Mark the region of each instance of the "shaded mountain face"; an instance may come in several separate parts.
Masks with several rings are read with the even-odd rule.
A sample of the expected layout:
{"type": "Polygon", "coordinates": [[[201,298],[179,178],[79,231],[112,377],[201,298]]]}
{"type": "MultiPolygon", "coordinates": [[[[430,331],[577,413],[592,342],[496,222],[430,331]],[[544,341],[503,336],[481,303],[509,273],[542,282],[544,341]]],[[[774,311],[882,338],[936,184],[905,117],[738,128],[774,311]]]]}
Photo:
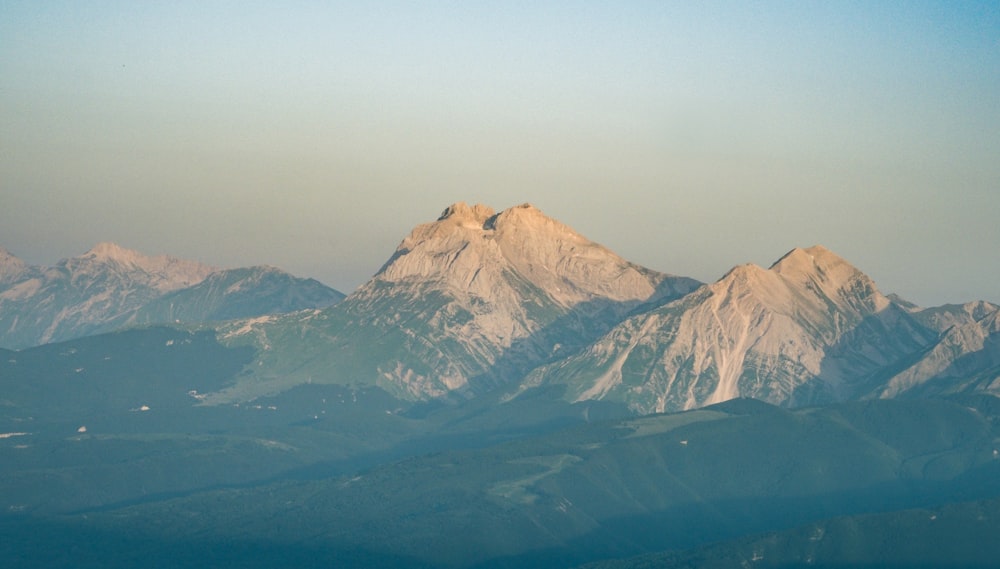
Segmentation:
{"type": "Polygon", "coordinates": [[[518,378],[537,365],[567,356],[602,334],[640,305],[662,303],[690,292],[700,284],[692,279],[662,274],[630,263],[527,204],[496,213],[487,206],[458,203],[446,209],[438,220],[416,227],[377,274],[336,307],[306,315],[239,324],[221,331],[223,339],[232,343],[253,342],[262,353],[252,376],[220,396],[220,400],[247,398],[306,382],[375,385],[404,400],[423,400],[454,395],[471,396],[518,378]]]}
{"type": "Polygon", "coordinates": [[[578,355],[535,372],[521,385],[521,390],[547,383],[566,384],[570,400],[606,399],[625,402],[638,413],[690,409],[739,397],[752,397],[782,405],[795,406],[845,400],[867,394],[881,375],[934,345],[939,333],[879,292],[870,278],[824,247],[792,250],[768,269],[752,265],[737,266],[722,278],[679,300],[628,319],[578,355]]]}
{"type": "Polygon", "coordinates": [[[343,295],[315,282],[258,269],[247,269],[242,272],[223,271],[197,262],[164,255],[150,256],[109,243],[100,243],[82,256],[63,260],[51,267],[33,267],[5,252],[0,253],[0,346],[17,349],[110,331],[132,323],[204,321],[231,314],[238,317],[270,313],[289,307],[306,308],[329,305],[343,295]]]}
{"type": "Polygon", "coordinates": [[[253,267],[218,271],[211,274],[198,284],[172,292],[150,302],[138,309],[128,320],[129,324],[219,321],[253,317],[270,314],[286,313],[306,309],[328,307],[342,300],[345,295],[313,279],[299,278],[273,267],[259,266],[253,267]]]}
{"type": "Polygon", "coordinates": [[[937,327],[944,328],[937,342],[930,348],[891,376],[878,390],[878,395],[885,398],[903,396],[926,396],[968,392],[983,392],[1000,394],[1000,308],[984,301],[957,306],[949,306],[917,312],[916,316],[934,323],[937,327]]]}

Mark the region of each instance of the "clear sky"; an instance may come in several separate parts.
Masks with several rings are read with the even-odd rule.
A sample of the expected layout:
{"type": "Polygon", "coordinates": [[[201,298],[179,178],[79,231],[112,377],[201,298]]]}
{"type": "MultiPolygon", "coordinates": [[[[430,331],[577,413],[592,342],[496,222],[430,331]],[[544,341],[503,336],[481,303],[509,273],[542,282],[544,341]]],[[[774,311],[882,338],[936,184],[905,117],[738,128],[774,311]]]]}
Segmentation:
{"type": "Polygon", "coordinates": [[[881,288],[924,305],[980,299],[1000,302],[1000,3],[943,1],[633,2],[133,2],[0,0],[0,245],[33,264],[51,264],[108,240],[150,254],[167,253],[226,267],[271,264],[349,292],[378,269],[414,225],[434,219],[451,202],[485,203],[501,209],[527,201],[629,259],[654,269],[711,281],[741,262],[768,265],[793,247],[823,244],[872,276],[881,288]]]}

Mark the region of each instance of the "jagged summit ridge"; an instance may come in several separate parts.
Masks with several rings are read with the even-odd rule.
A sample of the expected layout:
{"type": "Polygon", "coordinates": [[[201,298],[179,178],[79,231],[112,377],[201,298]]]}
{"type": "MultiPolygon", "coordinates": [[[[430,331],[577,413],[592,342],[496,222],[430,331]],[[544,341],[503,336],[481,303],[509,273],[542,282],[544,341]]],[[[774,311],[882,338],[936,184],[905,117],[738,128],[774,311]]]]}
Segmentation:
{"type": "Polygon", "coordinates": [[[82,256],[88,258],[126,262],[147,258],[137,251],[125,248],[113,242],[106,241],[97,243],[82,256]]]}
{"type": "Polygon", "coordinates": [[[795,267],[802,269],[806,267],[821,267],[848,264],[846,260],[831,251],[825,247],[817,244],[806,248],[795,247],[775,261],[769,268],[778,271],[795,267]]]}
{"type": "Polygon", "coordinates": [[[874,289],[874,284],[869,277],[844,259],[819,244],[805,249],[795,248],[772,265],[770,270],[788,279],[802,283],[811,282],[828,291],[832,291],[846,286],[853,281],[864,281],[868,287],[874,289]]]}
{"type": "Polygon", "coordinates": [[[478,204],[470,206],[464,202],[458,202],[446,208],[439,217],[437,221],[451,220],[460,222],[467,221],[477,222],[481,225],[485,225],[489,218],[495,215],[493,208],[482,204],[478,204]]]}
{"type": "Polygon", "coordinates": [[[805,248],[794,248],[782,256],[766,269],[758,265],[750,263],[735,266],[718,280],[722,281],[732,278],[755,278],[750,275],[762,275],[769,273],[780,275],[784,280],[804,282],[808,280],[831,283],[831,287],[842,286],[845,282],[858,277],[867,278],[861,271],[842,258],[821,245],[805,248]]]}
{"type": "MultiPolygon", "coordinates": [[[[885,310],[894,301],[880,292],[871,278],[842,258],[820,245],[807,248],[794,248],[766,269],[754,264],[744,264],[733,268],[717,281],[708,286],[714,294],[732,297],[751,296],[770,309],[783,314],[801,316],[817,322],[831,317],[831,303],[855,316],[864,313],[885,310]]],[[[831,324],[836,328],[837,322],[831,324]]]]}
{"type": "Polygon", "coordinates": [[[540,222],[553,221],[532,204],[527,202],[507,209],[497,214],[491,206],[480,204],[470,205],[465,202],[457,202],[445,208],[437,221],[453,220],[451,221],[479,223],[484,230],[495,229],[496,220],[502,215],[508,219],[514,217],[523,220],[535,219],[540,222]]]}

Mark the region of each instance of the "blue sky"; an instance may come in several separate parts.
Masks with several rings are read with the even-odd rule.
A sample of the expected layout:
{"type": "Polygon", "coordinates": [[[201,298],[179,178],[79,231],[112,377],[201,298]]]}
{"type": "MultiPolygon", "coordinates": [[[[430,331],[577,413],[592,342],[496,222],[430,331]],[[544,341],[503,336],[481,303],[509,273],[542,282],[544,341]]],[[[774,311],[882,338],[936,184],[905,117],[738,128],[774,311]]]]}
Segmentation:
{"type": "Polygon", "coordinates": [[[976,299],[1000,301],[1000,6],[997,2],[287,2],[0,2],[0,246],[33,263],[51,264],[107,239],[149,254],[168,253],[223,266],[272,264],[348,291],[375,272],[413,225],[432,220],[452,202],[486,203],[500,210],[527,201],[629,259],[662,271],[713,281],[737,263],[769,264],[793,247],[823,244],[874,277],[880,288],[927,306],[976,299]]]}

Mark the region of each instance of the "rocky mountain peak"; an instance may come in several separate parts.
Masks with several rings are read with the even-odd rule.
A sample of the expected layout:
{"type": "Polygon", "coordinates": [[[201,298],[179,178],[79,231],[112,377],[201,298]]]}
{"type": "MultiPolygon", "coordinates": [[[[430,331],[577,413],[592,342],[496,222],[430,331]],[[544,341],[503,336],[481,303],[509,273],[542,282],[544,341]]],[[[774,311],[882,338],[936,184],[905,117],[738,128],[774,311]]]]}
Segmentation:
{"type": "Polygon", "coordinates": [[[804,249],[795,248],[772,265],[770,270],[794,287],[807,289],[830,298],[867,298],[876,310],[884,309],[891,301],[879,292],[873,280],[844,259],[823,247],[818,245],[804,249]]]}
{"type": "Polygon", "coordinates": [[[108,265],[117,267],[113,270],[145,275],[139,279],[147,285],[164,292],[197,284],[219,269],[195,261],[182,259],[167,255],[147,256],[135,250],[126,248],[111,242],[100,242],[83,255],[60,263],[74,272],[94,270],[84,268],[96,262],[100,266],[108,265]]]}
{"type": "Polygon", "coordinates": [[[493,208],[482,204],[478,204],[470,206],[464,202],[458,202],[447,207],[438,219],[439,222],[448,220],[460,223],[470,223],[483,227],[494,214],[493,208]]]}
{"type": "MultiPolygon", "coordinates": [[[[937,336],[878,291],[869,277],[830,251],[818,246],[791,250],[768,269],[752,264],[739,265],[715,282],[680,299],[624,321],[581,353],[550,368],[540,369],[525,381],[526,386],[552,380],[569,385],[569,400],[607,399],[622,401],[643,412],[689,409],[746,395],[782,405],[799,405],[855,397],[869,388],[866,382],[876,374],[925,350],[937,336]]],[[[947,312],[954,322],[961,320],[958,309],[947,312]]],[[[972,306],[965,311],[977,314],[987,312],[972,306]]]]}
{"type": "Polygon", "coordinates": [[[959,327],[980,322],[994,314],[1000,312],[1000,307],[991,303],[983,301],[974,301],[958,305],[952,304],[928,308],[922,308],[914,306],[906,306],[905,309],[922,323],[940,333],[944,333],[950,328],[957,326],[959,327]]]}
{"type": "Polygon", "coordinates": [[[822,246],[817,245],[809,248],[796,248],[791,250],[766,269],[751,263],[735,266],[712,286],[718,291],[731,290],[755,289],[758,294],[773,292],[776,287],[782,289],[807,286],[813,290],[832,293],[859,279],[870,283],[868,277],[845,260],[822,246]]]}
{"type": "Polygon", "coordinates": [[[322,335],[295,334],[309,345],[294,348],[310,352],[310,365],[284,369],[284,362],[263,362],[260,378],[249,390],[263,389],[271,376],[306,382],[322,374],[334,381],[369,382],[407,399],[423,399],[490,389],[517,378],[539,363],[584,347],[640,305],[669,302],[701,286],[696,280],[659,273],[627,261],[525,203],[496,213],[491,207],[460,202],[447,207],[435,221],[417,226],[400,244],[378,273],[341,303],[324,311],[314,323],[310,315],[274,326],[323,327],[322,335]],[[340,350],[356,350],[343,361],[335,361],[340,350]],[[376,356],[371,343],[389,347],[376,356]],[[343,348],[330,350],[331,337],[343,348]]]}
{"type": "Polygon", "coordinates": [[[962,304],[962,309],[976,321],[980,321],[989,316],[996,314],[1000,309],[997,305],[984,301],[974,301],[962,304]]]}
{"type": "Polygon", "coordinates": [[[112,242],[100,242],[94,246],[79,258],[104,262],[115,262],[122,264],[137,265],[148,258],[137,251],[122,247],[112,242]]]}
{"type": "Polygon", "coordinates": [[[842,258],[820,245],[816,245],[808,248],[794,248],[773,264],[770,268],[774,272],[788,276],[801,275],[817,275],[824,279],[830,276],[849,276],[857,274],[859,271],[842,258]]]}
{"type": "Polygon", "coordinates": [[[0,248],[0,273],[8,269],[14,269],[22,268],[27,266],[25,262],[12,254],[4,248],[0,248]]]}
{"type": "Polygon", "coordinates": [[[527,202],[504,210],[489,220],[486,227],[495,231],[497,239],[512,240],[521,245],[527,244],[526,242],[540,238],[553,239],[560,241],[567,241],[579,244],[591,242],[566,225],[546,215],[539,209],[527,202]]]}
{"type": "Polygon", "coordinates": [[[842,258],[819,245],[813,247],[792,249],[767,269],[751,264],[737,266],[709,287],[713,297],[712,310],[748,312],[763,310],[782,317],[795,319],[817,333],[822,330],[823,341],[834,342],[846,331],[847,322],[855,323],[888,307],[892,302],[879,292],[871,279],[842,258]]]}
{"type": "Polygon", "coordinates": [[[14,260],[18,260],[18,258],[2,247],[0,247],[0,264],[5,264],[14,260]]]}
{"type": "Polygon", "coordinates": [[[436,222],[447,222],[448,224],[480,229],[484,231],[493,231],[516,226],[521,230],[530,225],[556,227],[565,232],[573,232],[569,228],[550,218],[530,203],[526,203],[506,209],[497,214],[492,207],[481,204],[469,205],[464,202],[458,202],[447,207],[438,218],[436,222]]]}
{"type": "Polygon", "coordinates": [[[497,217],[497,221],[503,220],[509,223],[519,222],[523,223],[532,221],[544,223],[554,221],[543,213],[540,209],[529,203],[524,203],[519,205],[511,207],[501,212],[497,217]]]}
{"type": "MultiPolygon", "coordinates": [[[[498,283],[514,275],[549,294],[561,306],[571,306],[597,297],[622,301],[645,301],[657,293],[659,284],[668,276],[633,265],[606,248],[585,238],[566,225],[549,217],[530,204],[515,206],[495,214],[492,208],[482,205],[471,206],[460,202],[447,207],[436,221],[418,226],[404,240],[376,276],[376,280],[397,282],[413,279],[422,282],[435,282],[447,289],[464,291],[482,298],[495,298],[499,291],[498,283]]],[[[697,283],[684,281],[682,288],[692,290],[697,283]]]]}
{"type": "Polygon", "coordinates": [[[752,263],[748,263],[735,266],[716,282],[741,282],[752,283],[765,277],[770,271],[752,263]]]}
{"type": "Polygon", "coordinates": [[[15,282],[21,278],[24,274],[30,270],[29,265],[19,258],[10,253],[6,249],[0,248],[0,284],[15,282]]]}

